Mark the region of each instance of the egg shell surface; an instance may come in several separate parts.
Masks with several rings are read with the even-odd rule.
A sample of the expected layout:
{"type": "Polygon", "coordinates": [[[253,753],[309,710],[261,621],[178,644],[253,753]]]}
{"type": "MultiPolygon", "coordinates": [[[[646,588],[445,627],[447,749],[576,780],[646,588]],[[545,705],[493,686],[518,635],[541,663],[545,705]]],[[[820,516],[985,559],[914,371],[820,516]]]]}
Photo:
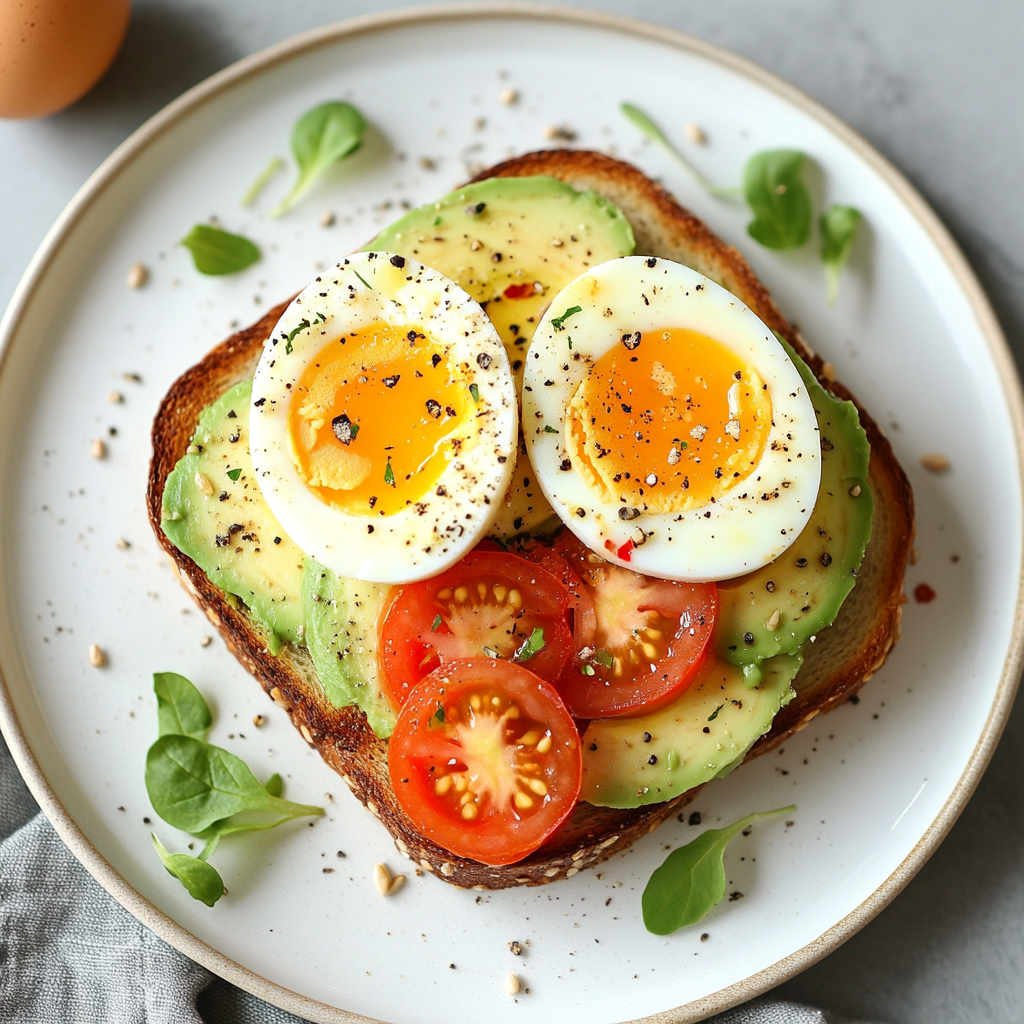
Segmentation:
{"type": "MultiPolygon", "coordinates": [[[[738,298],[694,270],[668,260],[633,256],[608,261],[580,276],[556,296],[536,332],[527,356],[522,397],[523,430],[540,486],[565,525],[603,558],[654,577],[693,582],[729,579],[754,570],[774,560],[795,541],[814,508],[820,479],[820,436],[813,408],[797,369],[769,328],[738,298]],[[716,495],[694,508],[682,490],[666,498],[661,486],[661,510],[652,509],[634,495],[603,493],[573,462],[567,429],[573,402],[601,358],[623,346],[623,365],[628,366],[635,346],[655,332],[681,331],[702,335],[737,356],[736,366],[747,366],[770,399],[771,415],[757,463],[734,484],[724,481],[716,495]],[[665,500],[678,503],[665,511],[665,500]]],[[[674,449],[650,451],[651,481],[684,459],[692,459],[701,428],[681,419],[675,427],[680,439],[674,449]]],[[[668,361],[668,370],[655,362],[658,389],[683,405],[703,383],[699,374],[674,382],[680,371],[668,361]]],[[[602,429],[601,417],[621,418],[618,405],[598,408],[587,424],[602,429]]],[[[634,384],[627,369],[618,379],[619,398],[629,398],[634,384]]],[[[643,445],[644,424],[631,421],[639,445],[643,445]]],[[[711,436],[726,453],[731,439],[711,436]]]]}
{"type": "Polygon", "coordinates": [[[383,583],[406,583],[434,576],[454,564],[486,534],[507,488],[515,458],[518,424],[516,391],[502,342],[480,305],[448,278],[404,256],[380,252],[355,254],[315,279],[290,304],[267,341],[253,381],[249,442],[256,477],[271,509],[300,548],[339,575],[383,583]],[[343,382],[348,387],[382,383],[358,437],[359,423],[320,423],[329,453],[350,460],[376,459],[370,499],[344,510],[323,498],[300,473],[289,423],[311,377],[350,340],[357,347],[375,327],[407,339],[410,351],[418,345],[429,346],[424,367],[437,373],[437,387],[459,395],[459,412],[448,417],[432,399],[423,409],[424,375],[403,366],[404,381],[373,361],[373,351],[346,351],[357,378],[343,382]],[[416,469],[396,479],[391,468],[409,442],[451,420],[429,452],[434,474],[425,476],[417,491],[416,469]],[[398,510],[385,513],[382,506],[398,492],[398,484],[410,495],[398,510]],[[365,449],[369,438],[385,451],[365,449]]]}

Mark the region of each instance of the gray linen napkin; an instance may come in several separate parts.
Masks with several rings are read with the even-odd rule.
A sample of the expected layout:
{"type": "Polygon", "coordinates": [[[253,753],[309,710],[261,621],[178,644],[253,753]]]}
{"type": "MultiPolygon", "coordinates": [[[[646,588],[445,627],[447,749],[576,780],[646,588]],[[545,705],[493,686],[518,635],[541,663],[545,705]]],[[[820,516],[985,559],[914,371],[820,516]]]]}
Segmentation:
{"type": "MultiPolygon", "coordinates": [[[[0,737],[0,905],[0,1020],[5,1024],[265,1024],[302,1024],[300,1019],[275,1008],[224,982],[162,941],[127,912],[84,870],[37,809],[0,737]]],[[[710,1024],[845,1024],[842,1019],[825,1011],[788,1002],[759,999],[715,1017],[710,1024]]]]}

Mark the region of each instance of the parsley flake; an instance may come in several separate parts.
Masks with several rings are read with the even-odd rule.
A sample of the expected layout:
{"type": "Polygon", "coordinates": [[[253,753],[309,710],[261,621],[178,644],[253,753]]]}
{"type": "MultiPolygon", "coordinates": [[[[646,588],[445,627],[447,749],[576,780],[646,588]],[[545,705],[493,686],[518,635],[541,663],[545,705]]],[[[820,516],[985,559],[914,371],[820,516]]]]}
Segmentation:
{"type": "Polygon", "coordinates": [[[478,386],[475,382],[469,385],[469,390],[472,397],[475,403],[479,403],[480,399],[479,390],[478,386]]]}
{"type": "Polygon", "coordinates": [[[442,617],[439,612],[435,617],[433,621],[431,626],[431,630],[436,632],[442,623],[442,617]]]}
{"type": "Polygon", "coordinates": [[[395,486],[395,479],[390,460],[390,456],[388,458],[384,475],[384,483],[393,487],[395,486]]]}
{"type": "Polygon", "coordinates": [[[520,646],[516,651],[513,657],[513,661],[521,663],[528,660],[545,649],[544,630],[540,627],[535,627],[531,634],[520,646]]]}
{"type": "Polygon", "coordinates": [[[237,481],[241,475],[242,469],[237,467],[236,469],[227,470],[227,474],[232,481],[237,481]]]}
{"type": "Polygon", "coordinates": [[[564,321],[582,311],[582,307],[577,305],[567,309],[558,317],[552,319],[551,323],[555,330],[564,330],[564,321]]]}

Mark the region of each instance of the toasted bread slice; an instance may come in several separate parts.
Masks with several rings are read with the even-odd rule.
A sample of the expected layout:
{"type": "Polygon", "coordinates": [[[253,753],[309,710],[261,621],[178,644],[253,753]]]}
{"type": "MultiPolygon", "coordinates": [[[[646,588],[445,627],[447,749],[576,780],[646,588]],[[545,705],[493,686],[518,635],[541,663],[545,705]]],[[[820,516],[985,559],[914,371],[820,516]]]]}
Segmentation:
{"type": "MultiPolygon", "coordinates": [[[[264,636],[241,605],[214,586],[196,564],[171,544],[159,526],[165,480],[188,445],[201,411],[232,385],[253,375],[264,343],[288,303],[282,303],[249,328],[232,335],[174,383],[161,405],[152,432],[153,452],[148,485],[148,513],[155,533],[182,580],[241,663],[257,678],[274,701],[287,710],[298,730],[392,834],[399,850],[418,865],[461,887],[502,888],[519,884],[542,884],[594,865],[629,846],[693,799],[696,789],[663,803],[630,810],[616,810],[580,803],[563,827],[530,857],[509,866],[493,867],[452,855],[421,835],[399,806],[387,778],[387,742],[376,737],[358,707],[336,709],[327,701],[306,650],[286,644],[276,657],[267,652],[264,636]]],[[[819,714],[845,701],[880,667],[899,632],[904,571],[913,536],[913,500],[908,481],[874,420],[856,403],[871,446],[869,477],[875,504],[873,531],[857,583],[834,624],[806,648],[804,665],[796,680],[797,697],[777,715],[772,728],[748,753],[748,759],[774,747],[819,714]]],[[[737,295],[802,355],[825,386],[840,397],[856,401],[843,386],[823,376],[823,363],[784,319],[739,252],[726,244],[659,186],[634,167],[595,152],[558,150],[529,154],[504,162],[479,177],[549,174],[579,189],[593,189],[617,204],[634,227],[638,254],[672,259],[696,269],[737,295]]]]}

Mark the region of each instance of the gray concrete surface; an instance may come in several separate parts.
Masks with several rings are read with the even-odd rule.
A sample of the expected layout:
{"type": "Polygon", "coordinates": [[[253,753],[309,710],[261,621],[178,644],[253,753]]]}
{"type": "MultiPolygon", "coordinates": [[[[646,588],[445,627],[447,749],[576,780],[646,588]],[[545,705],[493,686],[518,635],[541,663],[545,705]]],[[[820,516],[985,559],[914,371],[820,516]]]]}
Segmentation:
{"type": "MultiPolygon", "coordinates": [[[[1018,0],[719,0],[713,3],[690,0],[579,0],[576,6],[614,12],[679,28],[740,53],[791,81],[844,118],[907,174],[948,224],[982,279],[1020,363],[1024,356],[1024,7],[1018,0]]],[[[779,994],[843,1013],[901,1024],[1019,1022],[1024,1012],[1024,709],[1018,707],[979,790],[945,843],[901,896],[870,925],[827,959],[780,988],[779,994]]],[[[5,305],[48,226],[101,159],[139,124],[184,89],[239,57],[308,28],[357,14],[405,6],[380,0],[290,0],[138,0],[124,49],[105,80],[73,109],[39,122],[0,122],[0,206],[4,243],[0,250],[0,306],[5,305]]],[[[201,1007],[210,1023],[235,1019],[245,996],[220,982],[205,995],[201,1007]]]]}

